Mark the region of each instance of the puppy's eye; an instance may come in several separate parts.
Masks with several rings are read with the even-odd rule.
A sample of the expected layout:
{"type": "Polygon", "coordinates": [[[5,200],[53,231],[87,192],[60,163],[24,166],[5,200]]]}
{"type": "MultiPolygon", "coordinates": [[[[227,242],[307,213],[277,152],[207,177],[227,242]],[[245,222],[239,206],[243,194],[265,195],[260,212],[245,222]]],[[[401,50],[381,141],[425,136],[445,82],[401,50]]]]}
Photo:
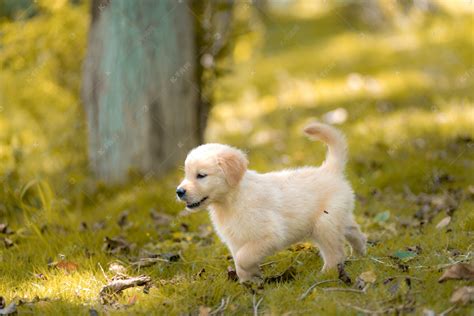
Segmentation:
{"type": "Polygon", "coordinates": [[[206,175],[208,174],[199,173],[196,175],[197,180],[198,179],[202,179],[208,176],[206,175]]]}

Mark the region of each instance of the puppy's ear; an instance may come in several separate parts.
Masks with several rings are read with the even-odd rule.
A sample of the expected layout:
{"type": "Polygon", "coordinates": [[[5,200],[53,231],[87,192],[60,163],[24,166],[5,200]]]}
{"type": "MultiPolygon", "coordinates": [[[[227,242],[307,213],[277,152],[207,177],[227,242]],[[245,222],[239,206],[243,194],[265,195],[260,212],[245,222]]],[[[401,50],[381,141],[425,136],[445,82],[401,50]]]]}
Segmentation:
{"type": "Polygon", "coordinates": [[[236,186],[240,181],[245,173],[248,165],[248,161],[245,155],[241,152],[237,150],[230,150],[222,153],[218,156],[217,161],[224,174],[226,178],[227,183],[232,187],[236,186]]]}

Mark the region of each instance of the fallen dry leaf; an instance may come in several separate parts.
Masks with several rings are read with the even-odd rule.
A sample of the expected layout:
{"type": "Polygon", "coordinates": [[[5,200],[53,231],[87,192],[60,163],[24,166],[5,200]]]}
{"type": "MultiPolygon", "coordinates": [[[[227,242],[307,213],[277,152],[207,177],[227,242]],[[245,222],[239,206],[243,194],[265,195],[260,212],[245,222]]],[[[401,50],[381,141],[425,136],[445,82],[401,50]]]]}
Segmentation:
{"type": "Polygon", "coordinates": [[[124,238],[120,236],[119,237],[109,238],[110,237],[105,237],[104,239],[103,250],[107,253],[111,254],[126,253],[130,252],[132,245],[124,238]]]}
{"type": "Polygon", "coordinates": [[[452,217],[449,216],[445,217],[441,220],[440,220],[436,226],[437,229],[440,229],[445,227],[450,223],[451,219],[451,218],[452,217]]]}
{"type": "Polygon", "coordinates": [[[461,305],[465,305],[471,302],[474,302],[474,287],[472,286],[465,286],[461,288],[460,288],[453,292],[452,296],[451,297],[450,302],[453,303],[461,305]]]}
{"type": "Polygon", "coordinates": [[[4,238],[3,239],[3,240],[5,248],[7,248],[7,249],[12,247],[14,246],[14,242],[10,239],[6,237],[4,238]]]}
{"type": "Polygon", "coordinates": [[[437,282],[441,283],[447,280],[474,280],[474,265],[472,264],[460,263],[453,265],[446,269],[443,274],[437,282]]]}
{"type": "Polygon", "coordinates": [[[15,233],[8,227],[8,224],[4,223],[0,223],[0,232],[1,234],[5,234],[7,235],[15,233]]]}
{"type": "Polygon", "coordinates": [[[132,266],[136,268],[141,268],[153,266],[159,262],[174,262],[179,261],[181,257],[179,253],[168,253],[160,254],[148,253],[146,257],[144,256],[140,258],[136,261],[131,263],[132,266]]]}
{"type": "Polygon", "coordinates": [[[70,261],[62,260],[58,262],[54,262],[48,265],[51,267],[53,267],[64,271],[67,273],[71,273],[77,270],[78,270],[79,266],[77,263],[70,261]]]}
{"type": "Polygon", "coordinates": [[[360,278],[365,281],[363,282],[370,283],[375,283],[376,279],[376,274],[374,272],[370,270],[371,271],[367,271],[360,274],[359,278],[360,278]]]}
{"type": "Polygon", "coordinates": [[[375,283],[376,279],[376,276],[374,272],[372,271],[368,271],[361,273],[357,279],[356,278],[355,288],[362,290],[366,288],[368,284],[372,284],[375,283]]]}
{"type": "Polygon", "coordinates": [[[166,226],[170,224],[173,219],[173,217],[169,215],[158,211],[154,209],[151,209],[150,211],[150,215],[153,220],[154,224],[158,226],[166,226]]]}
{"type": "Polygon", "coordinates": [[[237,280],[238,282],[238,277],[236,271],[230,266],[228,266],[227,269],[227,274],[228,280],[236,282],[237,280]]]}
{"type": "Polygon", "coordinates": [[[199,316],[206,316],[210,315],[211,308],[206,306],[200,306],[199,309],[199,316]]]}
{"type": "Polygon", "coordinates": [[[347,285],[351,285],[352,284],[352,280],[351,279],[347,273],[344,268],[344,264],[342,263],[341,263],[337,265],[338,273],[338,277],[343,283],[347,285]]]}
{"type": "Polygon", "coordinates": [[[420,220],[426,220],[431,221],[433,217],[443,210],[449,215],[453,215],[451,214],[457,209],[462,198],[462,190],[448,190],[438,194],[433,194],[421,193],[417,195],[413,195],[413,201],[417,203],[421,208],[416,212],[415,217],[420,220]]]}
{"type": "Polygon", "coordinates": [[[170,262],[175,262],[179,261],[181,257],[179,253],[162,253],[164,254],[159,254],[158,256],[169,261],[170,262]]]}

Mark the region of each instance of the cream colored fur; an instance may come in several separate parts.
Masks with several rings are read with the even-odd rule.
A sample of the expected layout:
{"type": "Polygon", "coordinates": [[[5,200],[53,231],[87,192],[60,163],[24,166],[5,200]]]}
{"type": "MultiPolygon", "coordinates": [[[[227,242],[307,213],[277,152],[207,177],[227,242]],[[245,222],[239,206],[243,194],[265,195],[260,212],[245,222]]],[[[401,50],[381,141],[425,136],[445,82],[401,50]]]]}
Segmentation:
{"type": "Polygon", "coordinates": [[[247,169],[247,159],[244,153],[235,148],[220,144],[204,144],[192,150],[185,161],[185,178],[179,187],[187,191],[183,199],[189,206],[206,198],[197,208],[208,208],[212,222],[218,235],[228,247],[234,259],[238,276],[241,281],[253,280],[260,277],[259,265],[265,257],[294,243],[305,240],[311,240],[318,246],[324,262],[323,271],[333,268],[345,260],[344,245],[346,239],[358,254],[366,254],[366,240],[353,216],[354,194],[343,173],[346,160],[346,142],[343,135],[331,126],[314,122],[303,130],[310,137],[324,141],[329,146],[325,162],[319,167],[305,167],[293,170],[286,170],[261,174],[247,169]]]}

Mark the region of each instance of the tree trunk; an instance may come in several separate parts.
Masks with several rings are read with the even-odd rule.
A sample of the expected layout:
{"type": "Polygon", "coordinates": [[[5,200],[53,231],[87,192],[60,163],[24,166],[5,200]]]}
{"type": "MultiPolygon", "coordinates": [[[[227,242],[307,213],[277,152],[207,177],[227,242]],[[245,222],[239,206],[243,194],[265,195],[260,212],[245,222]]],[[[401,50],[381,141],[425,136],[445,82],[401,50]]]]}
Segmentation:
{"type": "Polygon", "coordinates": [[[197,145],[201,140],[207,109],[201,100],[199,70],[194,19],[187,1],[163,0],[143,0],[139,1],[121,0],[92,0],[92,18],[87,55],[84,66],[83,95],[87,115],[89,136],[89,156],[91,169],[98,178],[110,183],[123,182],[130,171],[137,171],[148,176],[158,175],[182,161],[189,149],[197,145]]]}

